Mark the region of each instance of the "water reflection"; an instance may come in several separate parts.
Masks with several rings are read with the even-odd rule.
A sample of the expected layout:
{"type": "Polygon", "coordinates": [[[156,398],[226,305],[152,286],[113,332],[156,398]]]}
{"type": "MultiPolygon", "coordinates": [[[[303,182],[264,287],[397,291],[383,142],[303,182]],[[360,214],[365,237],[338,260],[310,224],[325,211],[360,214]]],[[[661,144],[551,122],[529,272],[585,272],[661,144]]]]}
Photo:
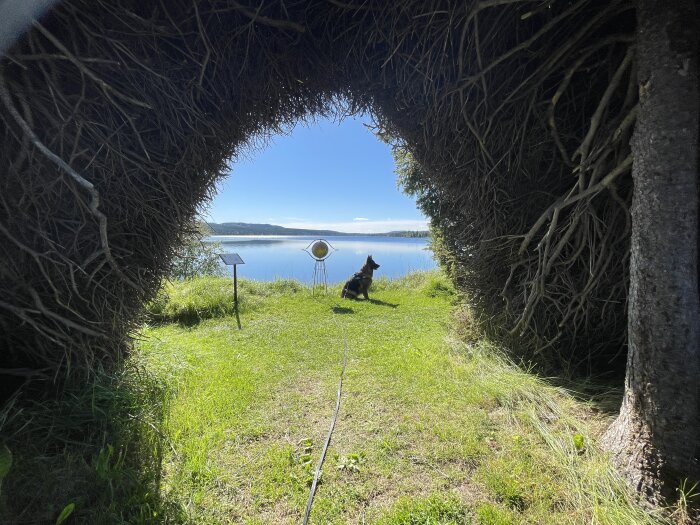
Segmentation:
{"type": "Polygon", "coordinates": [[[205,241],[214,242],[219,242],[223,244],[236,246],[243,245],[243,246],[250,245],[257,245],[261,246],[266,245],[270,245],[287,242],[283,239],[277,239],[257,238],[229,240],[233,237],[227,236],[212,236],[205,239],[205,241]]]}
{"type": "MultiPolygon", "coordinates": [[[[374,258],[381,266],[375,275],[380,276],[397,277],[413,271],[435,268],[436,264],[428,247],[428,240],[424,238],[412,238],[357,236],[346,236],[338,237],[330,236],[325,238],[336,250],[326,262],[329,281],[333,283],[345,281],[362,266],[367,255],[372,254],[374,258]]],[[[240,276],[260,280],[272,280],[278,278],[293,278],[307,283],[311,281],[314,263],[310,256],[302,250],[317,237],[299,236],[210,236],[205,241],[222,243],[223,252],[236,252],[242,257],[246,264],[238,268],[240,276]]]]}

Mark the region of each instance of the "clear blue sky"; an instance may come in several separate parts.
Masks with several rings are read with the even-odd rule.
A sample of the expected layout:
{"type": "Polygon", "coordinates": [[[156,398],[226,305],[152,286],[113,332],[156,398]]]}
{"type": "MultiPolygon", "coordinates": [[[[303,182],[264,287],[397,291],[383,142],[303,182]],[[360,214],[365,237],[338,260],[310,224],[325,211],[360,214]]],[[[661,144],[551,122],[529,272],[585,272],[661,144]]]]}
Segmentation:
{"type": "Polygon", "coordinates": [[[410,229],[427,229],[427,221],[417,208],[413,199],[401,193],[396,184],[393,159],[389,147],[377,139],[362,123],[370,123],[369,117],[348,117],[339,122],[321,118],[311,125],[298,123],[288,135],[275,135],[263,149],[247,149],[239,160],[231,163],[231,174],[217,186],[218,192],[204,216],[212,222],[239,222],[275,224],[290,227],[331,229],[339,231],[365,233],[410,229]]]}

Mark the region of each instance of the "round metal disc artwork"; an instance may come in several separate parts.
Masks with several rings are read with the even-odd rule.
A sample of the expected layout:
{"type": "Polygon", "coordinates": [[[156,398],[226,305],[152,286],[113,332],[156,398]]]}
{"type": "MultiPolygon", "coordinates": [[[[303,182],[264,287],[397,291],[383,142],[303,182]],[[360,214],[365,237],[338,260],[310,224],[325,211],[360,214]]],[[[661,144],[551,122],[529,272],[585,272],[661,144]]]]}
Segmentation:
{"type": "Polygon", "coordinates": [[[315,293],[316,287],[323,287],[324,291],[327,291],[327,274],[325,261],[335,250],[329,242],[323,239],[318,239],[313,241],[304,249],[315,261],[313,276],[313,283],[312,292],[315,293]]]}
{"type": "Polygon", "coordinates": [[[324,241],[320,240],[313,243],[311,247],[311,252],[313,256],[317,259],[324,259],[329,253],[329,246],[324,241]]]}

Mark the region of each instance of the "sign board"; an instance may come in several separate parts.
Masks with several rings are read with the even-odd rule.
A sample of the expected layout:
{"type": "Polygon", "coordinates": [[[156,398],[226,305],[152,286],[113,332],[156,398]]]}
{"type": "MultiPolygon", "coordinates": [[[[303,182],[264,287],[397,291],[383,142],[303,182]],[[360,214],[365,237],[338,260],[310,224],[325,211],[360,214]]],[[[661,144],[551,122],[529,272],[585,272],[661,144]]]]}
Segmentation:
{"type": "Polygon", "coordinates": [[[220,254],[220,257],[225,265],[229,265],[229,266],[241,264],[245,264],[241,257],[236,253],[229,253],[225,254],[220,254]]]}
{"type": "Polygon", "coordinates": [[[245,264],[241,257],[236,253],[229,253],[225,254],[221,254],[219,255],[221,259],[225,265],[233,267],[234,295],[234,310],[236,317],[238,328],[241,329],[240,319],[238,313],[238,304],[237,281],[237,273],[236,269],[237,265],[241,264],[245,264]]]}

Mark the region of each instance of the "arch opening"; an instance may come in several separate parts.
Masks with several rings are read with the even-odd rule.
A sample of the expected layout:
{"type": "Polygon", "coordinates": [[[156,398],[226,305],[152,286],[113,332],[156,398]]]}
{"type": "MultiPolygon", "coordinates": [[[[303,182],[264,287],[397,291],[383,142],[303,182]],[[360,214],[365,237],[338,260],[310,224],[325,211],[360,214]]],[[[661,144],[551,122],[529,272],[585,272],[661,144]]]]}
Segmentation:
{"type": "Polygon", "coordinates": [[[194,236],[185,251],[200,250],[199,238],[203,238],[208,249],[238,252],[246,262],[238,274],[257,280],[291,278],[307,284],[313,282],[313,274],[304,251],[312,236],[325,238],[339,249],[327,266],[328,281],[332,283],[345,280],[359,269],[367,255],[371,254],[382,263],[381,276],[398,277],[415,270],[434,268],[435,263],[427,249],[427,221],[417,208],[414,198],[405,194],[397,185],[394,159],[390,146],[377,136],[377,129],[370,114],[355,116],[335,113],[332,117],[314,117],[298,123],[282,134],[260,137],[229,163],[229,175],[218,183],[215,196],[202,211],[198,227],[206,236],[194,236]],[[302,236],[293,240],[289,235],[302,236]],[[401,243],[395,237],[404,237],[401,243]]]}

